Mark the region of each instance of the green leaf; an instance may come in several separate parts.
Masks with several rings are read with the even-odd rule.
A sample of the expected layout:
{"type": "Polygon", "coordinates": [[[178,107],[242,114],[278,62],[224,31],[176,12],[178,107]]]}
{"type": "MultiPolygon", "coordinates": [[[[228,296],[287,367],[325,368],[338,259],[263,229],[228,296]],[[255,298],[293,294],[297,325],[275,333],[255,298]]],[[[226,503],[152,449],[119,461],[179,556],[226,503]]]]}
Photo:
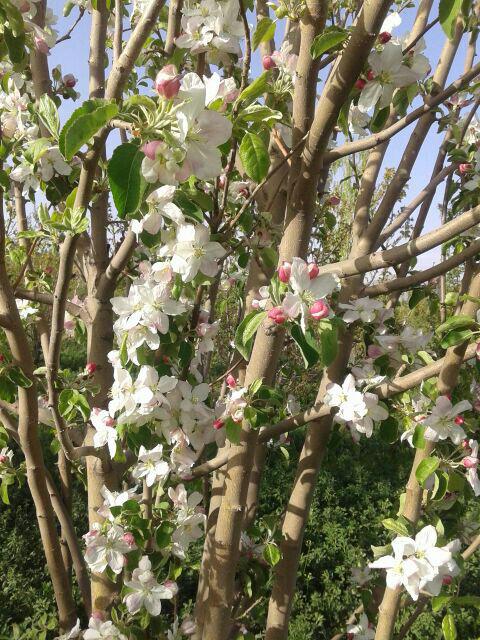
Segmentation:
{"type": "Polygon", "coordinates": [[[242,424],[239,422],[235,422],[232,418],[228,418],[225,424],[226,434],[227,439],[233,444],[237,445],[240,442],[242,429],[242,424]]]}
{"type": "Polygon", "coordinates": [[[448,332],[443,338],[440,343],[441,347],[445,349],[462,343],[469,340],[474,334],[469,328],[464,330],[456,330],[448,332]]]}
{"type": "Polygon", "coordinates": [[[423,486],[428,477],[436,471],[440,464],[440,460],[436,457],[432,456],[425,459],[421,461],[416,470],[416,478],[419,484],[423,486]]]}
{"type": "Polygon", "coordinates": [[[244,89],[238,98],[238,101],[247,101],[251,102],[256,98],[266,92],[268,84],[268,72],[265,71],[259,76],[250,84],[244,89]]]}
{"type": "Polygon", "coordinates": [[[273,567],[280,561],[281,557],[281,553],[277,545],[272,543],[267,543],[264,548],[263,555],[264,560],[272,567],[273,567]]]}
{"type": "Polygon", "coordinates": [[[171,538],[172,534],[175,529],[174,525],[168,522],[162,522],[157,528],[155,532],[155,540],[159,548],[161,549],[169,546],[171,542],[171,538]]]}
{"type": "Polygon", "coordinates": [[[10,29],[4,28],[3,37],[8,50],[9,56],[12,63],[16,64],[21,63],[25,55],[25,35],[22,31],[18,36],[14,36],[10,29]]]}
{"type": "Polygon", "coordinates": [[[259,184],[267,174],[270,161],[267,147],[259,135],[252,133],[246,133],[242,140],[239,150],[239,155],[246,173],[253,180],[259,184]]]}
{"type": "Polygon", "coordinates": [[[2,500],[3,503],[9,505],[10,503],[8,493],[8,483],[3,479],[1,484],[0,487],[0,496],[2,500]]]}
{"type": "Polygon", "coordinates": [[[320,354],[316,345],[315,341],[309,332],[305,334],[298,324],[293,324],[290,329],[291,336],[298,346],[304,361],[305,368],[307,369],[317,363],[320,358],[320,354]]]}
{"type": "Polygon", "coordinates": [[[449,331],[455,330],[466,329],[471,327],[476,324],[475,319],[470,316],[466,315],[457,315],[449,318],[443,323],[437,327],[435,331],[438,336],[449,331]]]}
{"type": "Polygon", "coordinates": [[[108,164],[108,177],[113,198],[119,217],[123,219],[129,214],[135,213],[138,209],[141,203],[146,184],[141,171],[141,166],[144,155],[137,145],[130,143],[125,143],[116,148],[108,164]]]}
{"type": "Polygon", "coordinates": [[[24,23],[22,15],[18,8],[14,4],[8,0],[3,0],[2,4],[2,8],[5,13],[8,20],[10,29],[12,33],[15,37],[22,35],[24,32],[24,23]]]}
{"type": "Polygon", "coordinates": [[[28,388],[32,386],[32,380],[28,378],[18,366],[11,366],[6,372],[8,377],[13,383],[19,387],[24,388],[28,388]]]}
{"type": "Polygon", "coordinates": [[[324,53],[344,42],[348,36],[348,32],[342,29],[335,27],[315,37],[310,49],[310,53],[313,59],[320,57],[324,53]]]}
{"type": "Polygon", "coordinates": [[[237,117],[237,123],[241,121],[250,122],[256,122],[269,125],[270,126],[276,122],[282,120],[283,117],[281,111],[274,110],[267,106],[258,104],[252,104],[240,111],[237,117]]]}
{"type": "Polygon", "coordinates": [[[417,305],[418,305],[420,301],[427,297],[429,292],[426,287],[417,288],[413,289],[412,293],[409,300],[409,308],[412,309],[417,305]]]}
{"type": "Polygon", "coordinates": [[[39,100],[38,111],[39,116],[44,124],[55,138],[58,139],[60,128],[60,122],[57,107],[53,100],[49,96],[48,94],[43,94],[39,100]]]}
{"type": "Polygon", "coordinates": [[[58,408],[61,414],[65,419],[70,420],[74,419],[78,410],[84,420],[87,420],[90,414],[90,408],[87,400],[80,392],[74,389],[63,389],[59,395],[58,408]]]}
{"type": "Polygon", "coordinates": [[[462,0],[440,0],[439,7],[439,18],[442,28],[449,39],[452,39],[454,34],[454,29],[457,18],[461,14],[462,0]]]}
{"type": "Polygon", "coordinates": [[[261,43],[272,39],[275,35],[276,23],[271,19],[267,17],[261,19],[258,23],[256,28],[253,34],[252,41],[253,51],[255,51],[261,43]]]}
{"type": "Polygon", "coordinates": [[[118,105],[112,101],[101,99],[92,99],[84,102],[82,106],[75,110],[65,124],[60,133],[59,140],[59,147],[61,152],[67,160],[71,160],[74,155],[104,126],[118,113],[118,105]]]}
{"type": "Polygon", "coordinates": [[[413,446],[418,449],[424,449],[425,447],[424,427],[420,424],[417,424],[414,431],[412,442],[413,442],[413,446]]]}
{"type": "Polygon", "coordinates": [[[442,623],[442,629],[443,635],[445,640],[456,640],[458,636],[457,637],[457,632],[454,617],[451,613],[444,616],[442,623]]]}
{"type": "Polygon", "coordinates": [[[400,519],[387,518],[387,519],[382,520],[382,524],[387,530],[392,531],[396,533],[401,536],[409,536],[410,534],[409,530],[405,523],[400,519]]]}
{"type": "Polygon", "coordinates": [[[440,595],[438,596],[432,597],[431,601],[432,609],[433,612],[438,612],[452,600],[452,596],[446,595],[440,595]]]}
{"type": "Polygon", "coordinates": [[[455,604],[461,606],[469,606],[480,607],[480,596],[468,595],[466,596],[460,596],[455,598],[454,601],[455,604]]]}
{"type": "Polygon", "coordinates": [[[249,360],[251,348],[253,343],[253,337],[261,324],[267,315],[267,311],[253,311],[246,316],[239,325],[236,331],[235,336],[234,343],[237,350],[245,360],[249,360]]]}
{"type": "Polygon", "coordinates": [[[319,323],[320,335],[321,355],[323,366],[329,366],[335,359],[338,352],[338,334],[337,327],[330,322],[326,321],[319,323]]]}

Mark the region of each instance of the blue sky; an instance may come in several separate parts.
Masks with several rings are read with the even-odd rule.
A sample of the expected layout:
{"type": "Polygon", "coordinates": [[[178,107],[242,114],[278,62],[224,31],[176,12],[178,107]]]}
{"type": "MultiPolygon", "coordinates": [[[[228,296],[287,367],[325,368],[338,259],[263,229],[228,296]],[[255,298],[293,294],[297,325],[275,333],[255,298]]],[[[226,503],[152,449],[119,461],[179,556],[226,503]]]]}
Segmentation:
{"type": "MultiPolygon", "coordinates": [[[[63,73],[73,73],[78,80],[77,88],[83,99],[88,95],[88,88],[89,15],[86,14],[74,32],[71,39],[59,44],[51,53],[49,60],[51,67],[61,63],[63,73]]],[[[405,203],[409,201],[429,182],[432,169],[443,134],[437,134],[435,124],[429,133],[418,158],[408,185],[408,191],[405,203]]],[[[397,166],[414,125],[413,124],[395,137],[389,147],[384,164],[387,168],[397,166]]],[[[436,64],[445,39],[441,26],[437,25],[426,36],[427,45],[426,54],[432,66],[436,64]]],[[[65,33],[78,15],[78,11],[75,7],[68,18],[63,18],[63,2],[59,0],[50,0],[49,5],[60,19],[57,28],[61,36],[65,33]]],[[[466,48],[467,36],[464,37],[449,77],[450,82],[462,74],[466,48]]],[[[439,188],[429,214],[426,230],[434,228],[439,224],[437,204],[443,199],[443,189],[439,188]]],[[[410,30],[415,10],[410,9],[402,13],[403,24],[395,30],[394,35],[402,35],[410,30]]],[[[436,249],[419,258],[419,266],[429,266],[438,260],[440,250],[436,249]]],[[[62,109],[62,118],[66,118],[69,114],[80,102],[68,101],[62,109]]],[[[260,62],[256,56],[253,62],[253,74],[259,70],[260,62]]],[[[431,14],[431,20],[438,15],[438,3],[435,4],[431,14]]],[[[110,148],[117,143],[116,136],[111,139],[110,148]]],[[[283,31],[283,24],[277,30],[280,35],[283,31]]]]}

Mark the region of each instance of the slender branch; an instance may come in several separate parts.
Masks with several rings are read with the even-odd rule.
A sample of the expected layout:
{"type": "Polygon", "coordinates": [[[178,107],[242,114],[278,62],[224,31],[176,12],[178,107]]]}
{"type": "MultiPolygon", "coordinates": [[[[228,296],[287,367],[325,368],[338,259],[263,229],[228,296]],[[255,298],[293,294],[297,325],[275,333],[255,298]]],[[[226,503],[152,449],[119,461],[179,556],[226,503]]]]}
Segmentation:
{"type": "Polygon", "coordinates": [[[461,76],[446,89],[436,96],[431,98],[422,106],[416,109],[387,128],[377,133],[340,146],[325,154],[325,163],[331,163],[345,156],[367,150],[372,148],[391,138],[417,120],[422,116],[430,112],[464,87],[468,83],[476,78],[480,72],[480,63],[461,76]]]}
{"type": "Polygon", "coordinates": [[[79,14],[77,18],[73,24],[67,32],[56,40],[55,45],[57,45],[62,42],[70,39],[73,32],[76,27],[79,23],[83,17],[85,13],[85,9],[83,7],[79,7],[79,14]]]}

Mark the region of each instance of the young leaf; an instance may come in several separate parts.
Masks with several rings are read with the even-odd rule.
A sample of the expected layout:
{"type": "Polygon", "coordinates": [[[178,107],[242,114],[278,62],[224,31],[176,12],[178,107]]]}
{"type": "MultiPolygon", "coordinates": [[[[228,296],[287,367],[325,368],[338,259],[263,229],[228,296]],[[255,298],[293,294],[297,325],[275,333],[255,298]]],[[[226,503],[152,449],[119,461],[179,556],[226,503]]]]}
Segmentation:
{"type": "Polygon", "coordinates": [[[274,37],[275,33],[276,23],[271,19],[267,17],[261,19],[256,28],[253,35],[252,40],[253,51],[255,51],[261,43],[270,40],[274,37]]]}
{"type": "Polygon", "coordinates": [[[338,350],[338,334],[337,327],[326,321],[320,323],[320,338],[322,362],[324,366],[329,366],[336,358],[338,350]]]}
{"type": "Polygon", "coordinates": [[[443,635],[445,640],[456,640],[458,636],[457,637],[457,632],[454,617],[451,613],[444,616],[442,623],[442,629],[443,635]]]}
{"type": "Polygon", "coordinates": [[[452,600],[452,596],[446,595],[440,595],[432,598],[431,602],[432,606],[432,610],[433,612],[437,612],[439,611],[452,600]]]}
{"type": "Polygon", "coordinates": [[[253,337],[261,324],[267,315],[267,311],[253,311],[244,318],[236,330],[234,342],[236,348],[245,360],[249,360],[251,347],[253,342],[253,337]]]}
{"type": "Polygon", "coordinates": [[[225,425],[227,439],[233,444],[239,444],[241,436],[242,424],[234,421],[229,417],[225,425]]]}
{"type": "Polygon", "coordinates": [[[244,89],[238,98],[238,101],[247,101],[251,102],[256,98],[266,92],[268,81],[268,73],[266,71],[259,76],[250,84],[244,89]]]}
{"type": "Polygon", "coordinates": [[[65,124],[60,133],[59,140],[59,148],[61,152],[67,160],[71,160],[74,155],[85,144],[104,126],[118,113],[118,106],[115,102],[102,99],[92,99],[84,102],[82,106],[75,110],[65,124]]]}
{"type": "Polygon", "coordinates": [[[298,324],[293,324],[290,330],[291,336],[298,346],[304,361],[305,368],[307,369],[317,363],[320,358],[320,354],[313,338],[308,332],[306,335],[298,324]]]}
{"type": "Polygon", "coordinates": [[[436,471],[440,464],[440,460],[436,457],[432,456],[425,459],[421,461],[416,470],[416,478],[419,484],[423,486],[428,477],[436,471]]]}
{"type": "Polygon", "coordinates": [[[409,536],[410,534],[408,528],[402,521],[398,519],[396,520],[392,518],[387,518],[382,521],[383,526],[388,530],[392,531],[396,533],[401,536],[409,536]]]}
{"type": "Polygon", "coordinates": [[[250,178],[259,184],[267,174],[269,166],[269,157],[268,150],[261,137],[256,134],[250,133],[246,133],[242,140],[239,150],[239,154],[245,171],[250,178]]]}
{"type": "Polygon", "coordinates": [[[440,0],[439,7],[439,18],[442,28],[449,39],[452,39],[454,34],[454,27],[456,23],[457,17],[461,14],[462,0],[440,0]]]}
{"type": "Polygon", "coordinates": [[[268,564],[273,567],[279,562],[281,558],[281,554],[279,549],[277,545],[272,543],[265,544],[265,547],[263,553],[263,557],[268,564]]]}
{"type": "Polygon", "coordinates": [[[39,100],[38,111],[39,116],[44,124],[55,138],[58,139],[60,128],[60,122],[57,107],[48,94],[43,94],[39,100]]]}
{"type": "Polygon", "coordinates": [[[450,347],[455,345],[460,344],[470,339],[474,334],[469,328],[464,330],[456,330],[448,332],[443,338],[440,343],[442,348],[446,349],[450,347]]]}
{"type": "Polygon", "coordinates": [[[316,36],[311,46],[310,52],[313,59],[320,57],[324,53],[344,42],[348,36],[348,32],[342,29],[337,28],[333,28],[317,36],[316,36]]]}
{"type": "Polygon", "coordinates": [[[475,319],[470,316],[466,315],[457,315],[449,318],[443,323],[437,327],[435,331],[437,335],[440,335],[447,332],[455,330],[461,330],[469,328],[476,324],[475,319]]]}
{"type": "Polygon", "coordinates": [[[116,148],[108,164],[108,176],[113,198],[119,217],[124,218],[129,214],[135,213],[138,209],[141,203],[143,194],[146,184],[141,171],[141,166],[144,155],[137,145],[130,143],[125,143],[116,148]]]}

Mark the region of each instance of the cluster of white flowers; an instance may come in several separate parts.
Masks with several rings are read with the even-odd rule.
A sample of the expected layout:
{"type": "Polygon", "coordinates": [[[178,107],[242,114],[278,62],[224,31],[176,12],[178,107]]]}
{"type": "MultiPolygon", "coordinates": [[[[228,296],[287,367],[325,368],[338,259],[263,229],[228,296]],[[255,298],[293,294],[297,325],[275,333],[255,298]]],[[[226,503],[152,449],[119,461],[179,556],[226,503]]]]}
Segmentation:
{"type": "Polygon", "coordinates": [[[335,421],[348,426],[355,441],[359,440],[361,434],[365,434],[367,438],[371,438],[375,423],[385,420],[389,414],[386,408],[380,404],[378,396],[369,392],[357,391],[355,377],[350,373],[341,386],[335,383],[330,383],[327,387],[327,392],[324,398],[324,402],[327,406],[339,409],[335,415],[335,421]]]}
{"type": "MultiPolygon", "coordinates": [[[[333,274],[319,275],[319,268],[316,263],[308,263],[298,257],[294,257],[292,262],[285,262],[278,268],[278,276],[281,282],[288,285],[290,290],[286,292],[280,305],[272,308],[268,312],[268,317],[277,324],[282,324],[286,321],[300,318],[300,323],[303,329],[307,328],[309,319],[316,321],[329,317],[333,315],[329,305],[326,300],[339,286],[339,278],[333,274]]],[[[266,289],[262,288],[259,293],[260,297],[256,305],[260,309],[265,308],[269,301],[266,289]]]]}
{"type": "Polygon", "coordinates": [[[387,569],[386,584],[391,589],[396,589],[403,586],[414,600],[418,599],[420,592],[424,591],[432,595],[438,595],[440,591],[445,578],[458,575],[459,568],[452,555],[460,550],[460,542],[456,540],[443,547],[437,547],[437,532],[433,526],[429,525],[418,532],[415,539],[404,536],[397,537],[392,543],[393,555],[383,556],[370,564],[371,568],[387,569]]]}
{"type": "MultiPolygon", "coordinates": [[[[142,163],[142,172],[147,182],[174,185],[187,180],[192,174],[202,180],[212,180],[222,173],[221,154],[218,148],[230,138],[232,131],[232,124],[226,117],[210,106],[218,101],[222,103],[232,101],[236,96],[236,88],[233,80],[223,80],[218,73],[213,73],[210,78],[201,78],[194,72],[185,75],[178,83],[178,91],[166,94],[174,98],[176,123],[172,128],[170,141],[157,140],[149,142],[142,147],[146,157],[142,163]]],[[[159,80],[156,85],[158,90],[164,92],[165,81],[159,80]]]]}
{"type": "Polygon", "coordinates": [[[187,2],[182,12],[181,29],[181,35],[176,38],[176,45],[180,48],[189,49],[193,55],[210,51],[209,60],[217,62],[223,59],[229,60],[223,54],[241,55],[240,42],[244,34],[243,25],[239,18],[239,7],[238,0],[223,0],[219,2],[212,0],[202,0],[198,2],[187,2]]]}

